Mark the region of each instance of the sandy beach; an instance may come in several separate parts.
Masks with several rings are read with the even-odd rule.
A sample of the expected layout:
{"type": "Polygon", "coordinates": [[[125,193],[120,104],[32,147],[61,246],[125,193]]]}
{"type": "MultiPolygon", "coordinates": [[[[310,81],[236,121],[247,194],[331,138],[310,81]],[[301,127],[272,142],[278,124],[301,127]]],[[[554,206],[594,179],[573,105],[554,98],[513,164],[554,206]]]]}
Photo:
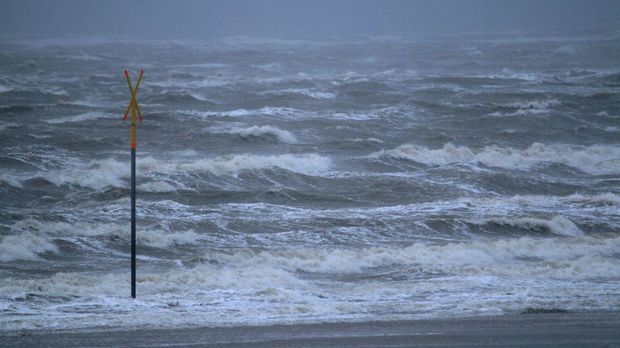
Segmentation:
{"type": "Polygon", "coordinates": [[[32,331],[13,332],[0,337],[0,347],[66,347],[71,346],[94,347],[165,347],[175,346],[282,347],[498,347],[620,347],[620,314],[616,312],[587,312],[583,313],[536,313],[472,318],[350,323],[332,323],[243,327],[168,329],[124,331],[32,331]]]}

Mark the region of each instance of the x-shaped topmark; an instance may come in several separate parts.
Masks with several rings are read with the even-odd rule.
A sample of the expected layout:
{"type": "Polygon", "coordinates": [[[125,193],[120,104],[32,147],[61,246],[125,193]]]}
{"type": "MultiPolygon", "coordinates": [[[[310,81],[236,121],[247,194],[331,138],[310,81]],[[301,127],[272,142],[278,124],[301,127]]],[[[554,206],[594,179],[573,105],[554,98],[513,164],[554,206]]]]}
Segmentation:
{"type": "Polygon", "coordinates": [[[123,120],[127,120],[129,114],[132,110],[133,107],[137,113],[139,117],[139,121],[142,122],[143,118],[138,104],[136,98],[139,86],[143,76],[143,70],[140,70],[140,74],[134,90],[131,84],[130,78],[127,70],[124,71],[128,85],[131,95],[131,99],[127,107],[126,111],[124,115],[123,120]]]}

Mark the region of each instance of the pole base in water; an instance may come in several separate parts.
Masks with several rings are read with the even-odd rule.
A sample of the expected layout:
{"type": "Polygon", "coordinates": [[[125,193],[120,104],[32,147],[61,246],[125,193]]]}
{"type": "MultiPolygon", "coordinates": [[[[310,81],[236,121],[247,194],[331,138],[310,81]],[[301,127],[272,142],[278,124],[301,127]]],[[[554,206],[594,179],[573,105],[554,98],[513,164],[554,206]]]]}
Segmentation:
{"type": "Polygon", "coordinates": [[[136,298],[136,149],[132,147],[131,152],[131,294],[132,298],[136,298]]]}

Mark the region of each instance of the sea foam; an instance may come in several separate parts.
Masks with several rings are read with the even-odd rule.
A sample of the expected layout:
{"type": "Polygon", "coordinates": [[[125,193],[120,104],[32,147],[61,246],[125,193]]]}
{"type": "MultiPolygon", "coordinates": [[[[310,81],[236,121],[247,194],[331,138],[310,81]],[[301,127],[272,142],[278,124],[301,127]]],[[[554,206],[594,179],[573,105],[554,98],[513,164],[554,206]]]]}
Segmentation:
{"type": "MultiPolygon", "coordinates": [[[[258,155],[250,154],[241,154],[202,159],[192,159],[182,158],[176,161],[159,159],[151,156],[140,158],[137,162],[137,175],[151,177],[162,175],[170,176],[177,175],[188,175],[200,173],[210,173],[217,176],[230,175],[235,176],[244,171],[251,171],[277,168],[296,173],[313,176],[319,176],[327,172],[331,166],[330,158],[311,153],[307,154],[258,155]]],[[[67,185],[75,185],[99,190],[109,187],[115,187],[124,188],[129,186],[126,179],[131,177],[127,162],[109,158],[78,164],[68,168],[38,173],[35,177],[42,177],[57,186],[67,185]]],[[[160,183],[155,182],[142,184],[141,188],[155,192],[169,192],[176,188],[169,183],[158,180],[160,183]]]]}
{"type": "Polygon", "coordinates": [[[462,316],[488,313],[491,308],[502,308],[498,312],[519,310],[524,304],[553,305],[561,297],[579,298],[565,304],[572,309],[618,309],[616,290],[611,284],[595,280],[620,277],[620,263],[615,256],[620,245],[620,238],[584,238],[580,240],[524,237],[516,239],[485,240],[437,244],[415,243],[408,246],[392,246],[361,248],[305,248],[295,247],[273,250],[242,249],[229,252],[209,252],[205,256],[211,261],[188,266],[179,260],[176,268],[165,271],[144,271],[137,274],[137,282],[141,301],[127,299],[128,273],[60,272],[40,278],[6,278],[0,285],[0,304],[11,314],[0,317],[1,326],[11,330],[50,326],[49,317],[62,316],[64,329],[100,326],[145,327],[175,327],[237,324],[241,325],[326,320],[368,320],[376,317],[376,311],[381,311],[385,318],[398,319],[398,313],[406,312],[408,318],[429,315],[462,316]],[[352,287],[342,287],[342,279],[365,279],[352,287]],[[35,297],[38,316],[31,316],[31,302],[23,300],[35,297]],[[514,293],[514,288],[527,287],[527,291],[514,293]],[[62,301],[63,313],[58,313],[58,301],[62,301]],[[239,308],[243,308],[243,316],[239,316],[239,308]]]}
{"type": "MultiPolygon", "coordinates": [[[[68,242],[75,243],[80,239],[85,240],[91,240],[98,237],[104,237],[108,240],[128,240],[128,225],[110,222],[58,222],[44,221],[30,218],[15,223],[11,228],[13,234],[4,237],[0,242],[0,260],[4,261],[23,260],[36,260],[40,254],[59,252],[53,240],[63,240],[68,242]]],[[[160,248],[168,248],[180,245],[194,245],[205,239],[206,235],[198,234],[192,230],[182,231],[171,231],[161,228],[147,225],[143,227],[137,239],[138,245],[160,248]]]]}
{"type": "Polygon", "coordinates": [[[506,217],[486,218],[486,219],[471,221],[475,224],[491,224],[504,225],[533,230],[546,231],[557,235],[574,236],[583,236],[584,234],[572,221],[561,215],[558,215],[549,220],[529,217],[511,218],[506,217]]]}
{"type": "Polygon", "coordinates": [[[24,234],[3,236],[0,240],[0,261],[5,262],[20,260],[39,260],[39,254],[58,251],[58,249],[54,243],[47,236],[36,234],[29,232],[22,233],[24,234]]]}
{"type": "Polygon", "coordinates": [[[73,122],[91,121],[92,120],[104,118],[111,118],[112,116],[108,114],[101,112],[93,111],[88,112],[72,116],[65,117],[46,120],[47,123],[54,124],[59,124],[73,122]]]}
{"type": "Polygon", "coordinates": [[[561,163],[591,174],[603,175],[620,173],[620,147],[611,145],[597,145],[585,146],[560,144],[546,145],[539,143],[534,143],[527,148],[522,149],[493,145],[478,149],[473,149],[466,146],[459,146],[448,143],[437,149],[432,149],[425,146],[412,144],[405,144],[391,150],[385,150],[371,154],[370,157],[379,157],[383,156],[406,159],[432,166],[441,166],[453,163],[481,163],[487,166],[514,169],[527,169],[538,163],[561,163]]]}
{"type": "MultiPolygon", "coordinates": [[[[272,126],[268,125],[261,126],[253,126],[245,128],[240,127],[238,128],[234,128],[218,131],[223,133],[232,134],[238,135],[245,138],[256,137],[273,137],[279,141],[279,142],[292,144],[297,143],[297,139],[293,134],[288,131],[272,126]]],[[[218,132],[215,130],[210,130],[214,131],[218,132]]]]}

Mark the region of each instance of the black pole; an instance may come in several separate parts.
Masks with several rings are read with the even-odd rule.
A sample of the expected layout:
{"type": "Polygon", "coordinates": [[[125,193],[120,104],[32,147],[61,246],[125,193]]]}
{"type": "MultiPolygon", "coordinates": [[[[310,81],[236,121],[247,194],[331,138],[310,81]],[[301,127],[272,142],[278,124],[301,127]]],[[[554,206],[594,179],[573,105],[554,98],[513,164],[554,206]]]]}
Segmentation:
{"type": "Polygon", "coordinates": [[[132,147],[131,152],[131,294],[132,298],[136,298],[136,149],[132,147]]]}
{"type": "Polygon", "coordinates": [[[131,95],[131,99],[127,108],[123,119],[126,120],[130,113],[131,115],[130,141],[131,155],[131,294],[132,298],[136,298],[136,146],[136,117],[138,114],[140,122],[142,121],[142,115],[140,112],[136,98],[139,86],[143,76],[143,70],[141,70],[135,89],[132,87],[128,71],[126,69],[124,72],[131,95]]]}

